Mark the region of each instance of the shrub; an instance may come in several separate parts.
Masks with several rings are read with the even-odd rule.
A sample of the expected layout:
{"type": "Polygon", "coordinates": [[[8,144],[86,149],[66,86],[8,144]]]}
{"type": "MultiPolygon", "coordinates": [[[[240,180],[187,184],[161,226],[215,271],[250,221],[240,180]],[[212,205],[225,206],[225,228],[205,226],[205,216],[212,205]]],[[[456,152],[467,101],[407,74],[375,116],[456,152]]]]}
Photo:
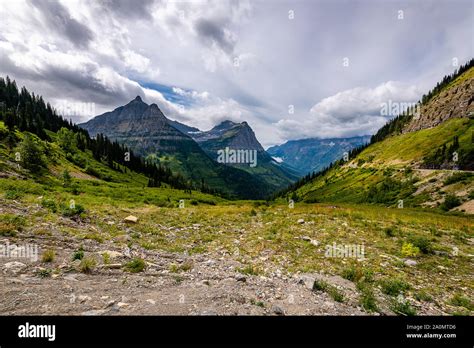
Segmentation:
{"type": "Polygon", "coordinates": [[[433,299],[429,294],[424,291],[420,291],[416,293],[415,294],[415,299],[419,301],[422,301],[431,302],[433,299]]]}
{"type": "Polygon", "coordinates": [[[413,246],[417,248],[424,254],[428,254],[432,252],[432,244],[430,240],[425,237],[421,236],[416,236],[418,237],[411,237],[409,240],[413,246]]]}
{"type": "Polygon", "coordinates": [[[91,273],[95,267],[96,265],[96,260],[90,257],[83,257],[81,261],[79,267],[80,271],[84,273],[91,273]]]}
{"type": "Polygon", "coordinates": [[[356,268],[352,267],[351,267],[343,270],[342,275],[342,277],[348,280],[353,282],[357,281],[360,277],[358,273],[356,268]]]}
{"type": "Polygon", "coordinates": [[[62,174],[63,184],[64,187],[68,187],[70,186],[72,182],[72,178],[68,170],[66,169],[65,169],[62,174]]]}
{"type": "Polygon", "coordinates": [[[37,273],[38,276],[42,278],[45,278],[51,276],[52,270],[50,269],[40,269],[37,273]]]}
{"type": "Polygon", "coordinates": [[[110,258],[111,260],[110,254],[107,252],[103,252],[105,253],[102,253],[103,263],[105,264],[109,264],[110,262],[110,258]]]}
{"type": "Polygon", "coordinates": [[[343,302],[344,300],[344,295],[335,287],[330,285],[326,282],[325,281],[316,279],[313,285],[313,291],[323,291],[327,293],[337,302],[343,302]]]}
{"type": "Polygon", "coordinates": [[[55,257],[55,252],[52,250],[47,250],[43,252],[42,257],[42,262],[53,262],[55,257]]]}
{"type": "Polygon", "coordinates": [[[214,200],[206,199],[199,199],[198,201],[202,203],[214,206],[216,205],[216,202],[214,200]]]}
{"type": "Polygon", "coordinates": [[[57,206],[55,202],[53,200],[49,199],[43,198],[41,202],[41,204],[44,208],[48,209],[54,213],[57,212],[57,206]]]}
{"type": "Polygon", "coordinates": [[[401,251],[402,256],[407,257],[415,257],[419,255],[420,249],[412,244],[413,243],[403,243],[401,251]]]}
{"type": "Polygon", "coordinates": [[[396,296],[402,293],[403,293],[410,288],[410,285],[402,280],[398,279],[387,279],[381,283],[383,293],[392,296],[396,296]]]}
{"type": "Polygon", "coordinates": [[[469,298],[464,296],[460,294],[455,294],[450,301],[451,304],[455,306],[463,307],[471,311],[473,311],[474,309],[474,304],[469,298]]]}
{"type": "Polygon", "coordinates": [[[252,265],[248,265],[243,268],[238,269],[238,273],[239,272],[243,274],[250,275],[257,275],[261,273],[261,270],[256,266],[252,265]]]}
{"type": "Polygon", "coordinates": [[[360,281],[365,282],[372,282],[373,280],[373,273],[371,270],[367,269],[358,268],[353,266],[349,266],[351,267],[345,268],[342,272],[342,277],[348,280],[356,283],[360,281]]]}
{"type": "Polygon", "coordinates": [[[264,302],[260,301],[258,301],[252,298],[250,301],[251,304],[256,306],[264,308],[265,306],[264,302]]]}
{"type": "Polygon", "coordinates": [[[0,220],[0,236],[13,237],[15,237],[17,233],[17,230],[14,224],[6,222],[1,222],[0,220]]]}
{"type": "Polygon", "coordinates": [[[124,269],[129,272],[134,273],[142,272],[146,267],[146,264],[144,260],[139,258],[136,258],[131,261],[127,263],[124,265],[124,269]]]}
{"type": "Polygon", "coordinates": [[[75,260],[82,260],[84,257],[84,252],[82,248],[82,246],[78,251],[74,252],[72,258],[73,262],[75,260]]]}
{"type": "Polygon", "coordinates": [[[408,300],[395,300],[392,304],[390,308],[392,311],[398,314],[403,314],[407,316],[412,316],[416,315],[416,310],[413,308],[408,300]]]}
{"type": "Polygon", "coordinates": [[[395,236],[395,233],[396,231],[394,227],[386,227],[384,230],[384,232],[387,237],[391,237],[395,236]]]}
{"type": "Polygon", "coordinates": [[[325,281],[316,279],[314,282],[313,287],[312,286],[313,291],[324,291],[328,288],[328,284],[325,281]]]}
{"type": "Polygon", "coordinates": [[[95,177],[100,178],[100,172],[95,169],[94,167],[87,165],[85,169],[85,172],[90,175],[95,177]]]}
{"type": "Polygon", "coordinates": [[[473,174],[464,172],[459,172],[461,173],[456,173],[450,176],[444,181],[444,185],[448,185],[459,182],[464,182],[466,181],[473,176],[473,174]]]}
{"type": "Polygon", "coordinates": [[[455,207],[459,206],[461,203],[460,199],[454,195],[450,194],[446,196],[444,201],[440,206],[441,209],[445,211],[448,211],[455,207]]]}
{"type": "Polygon", "coordinates": [[[372,290],[367,286],[364,286],[361,291],[360,301],[359,301],[361,305],[366,311],[371,312],[377,312],[378,310],[376,299],[374,295],[372,290]]]}
{"type": "Polygon", "coordinates": [[[344,296],[337,288],[333,286],[329,286],[328,290],[327,288],[327,293],[337,302],[343,302],[344,300],[344,296]]]}
{"type": "Polygon", "coordinates": [[[193,199],[193,200],[190,201],[190,204],[194,206],[197,206],[198,205],[198,201],[193,199]]]}
{"type": "Polygon", "coordinates": [[[87,160],[80,155],[79,154],[75,154],[73,155],[72,156],[71,161],[75,164],[84,169],[87,165],[87,160]]]}
{"type": "Polygon", "coordinates": [[[85,213],[85,209],[82,205],[78,204],[75,204],[74,207],[64,205],[63,203],[61,206],[61,214],[66,217],[78,217],[82,214],[85,213]]]}
{"type": "Polygon", "coordinates": [[[24,195],[18,191],[13,189],[14,190],[7,190],[4,195],[5,199],[14,200],[21,198],[24,195]]]}
{"type": "Polygon", "coordinates": [[[11,214],[4,214],[0,216],[0,236],[16,236],[17,232],[21,231],[26,224],[26,220],[23,216],[11,214]]]}

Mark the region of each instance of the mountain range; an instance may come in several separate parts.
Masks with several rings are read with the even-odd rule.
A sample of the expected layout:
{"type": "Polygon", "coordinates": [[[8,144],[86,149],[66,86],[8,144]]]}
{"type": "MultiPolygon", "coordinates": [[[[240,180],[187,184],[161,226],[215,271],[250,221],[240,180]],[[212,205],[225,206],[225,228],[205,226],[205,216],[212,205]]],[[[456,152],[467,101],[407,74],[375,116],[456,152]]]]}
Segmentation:
{"type": "Polygon", "coordinates": [[[246,122],[239,124],[229,121],[225,121],[206,132],[169,119],[165,116],[156,104],[148,105],[138,96],[127,104],[119,107],[114,110],[97,116],[79,126],[88,131],[91,136],[102,134],[112,140],[126,145],[135,153],[145,157],[150,160],[166,165],[174,171],[179,172],[194,183],[205,185],[231,196],[243,198],[263,198],[276,189],[282,189],[298,178],[297,172],[281,165],[272,159],[265,151],[256,138],[254,132],[246,122]],[[253,167],[246,163],[218,163],[217,158],[218,151],[226,148],[256,151],[257,165],[253,167]]]}
{"type": "Polygon", "coordinates": [[[248,189],[242,187],[246,181],[257,196],[261,198],[276,190],[283,189],[308,172],[320,170],[336,159],[342,156],[344,152],[368,142],[369,136],[340,139],[307,139],[290,141],[282,145],[273,147],[266,151],[258,141],[254,132],[247,122],[236,123],[227,119],[206,132],[166,117],[156,104],[148,105],[138,96],[127,104],[95,117],[79,126],[88,131],[91,136],[102,134],[112,140],[126,145],[137,154],[167,166],[174,171],[182,173],[185,177],[195,183],[207,185],[216,190],[240,197],[250,198],[248,189]],[[255,166],[248,163],[219,163],[218,152],[227,149],[255,151],[256,157],[255,166]]]}
{"type": "Polygon", "coordinates": [[[370,141],[370,135],[362,136],[344,138],[334,138],[324,139],[312,138],[289,141],[281,145],[271,147],[266,151],[274,158],[283,164],[286,164],[296,169],[301,176],[306,175],[307,173],[320,171],[336,160],[342,158],[345,152],[349,152],[354,148],[364,145],[370,141]]]}

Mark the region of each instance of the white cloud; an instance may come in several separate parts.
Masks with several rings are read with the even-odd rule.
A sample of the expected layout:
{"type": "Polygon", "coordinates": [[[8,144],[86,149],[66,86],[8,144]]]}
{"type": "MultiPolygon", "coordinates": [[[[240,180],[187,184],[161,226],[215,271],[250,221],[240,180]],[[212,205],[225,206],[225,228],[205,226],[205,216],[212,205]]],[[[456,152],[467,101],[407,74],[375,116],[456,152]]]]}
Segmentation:
{"type": "Polygon", "coordinates": [[[371,134],[381,127],[388,119],[381,113],[384,104],[394,103],[413,103],[419,100],[421,93],[416,86],[393,81],[389,81],[379,85],[375,88],[359,87],[344,91],[323,99],[311,108],[307,119],[301,122],[289,119],[280,120],[276,124],[282,137],[294,139],[308,137],[335,137],[371,134]]]}

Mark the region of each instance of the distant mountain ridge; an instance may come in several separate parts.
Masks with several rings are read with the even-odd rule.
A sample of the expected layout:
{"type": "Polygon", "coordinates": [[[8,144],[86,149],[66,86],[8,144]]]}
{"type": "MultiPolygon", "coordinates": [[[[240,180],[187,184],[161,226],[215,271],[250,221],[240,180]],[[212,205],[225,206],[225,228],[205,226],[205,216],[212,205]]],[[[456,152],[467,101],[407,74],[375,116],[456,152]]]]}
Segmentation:
{"type": "Polygon", "coordinates": [[[225,120],[208,131],[196,131],[195,128],[187,132],[211,158],[218,161],[218,151],[226,149],[245,150],[256,151],[258,165],[254,168],[244,164],[230,164],[233,166],[246,171],[257,176],[268,183],[276,189],[284,187],[297,179],[299,175],[295,170],[288,166],[281,165],[270,156],[264,149],[257,139],[253,130],[247,122],[237,123],[229,120],[225,120]]]}
{"type": "Polygon", "coordinates": [[[370,136],[366,135],[360,136],[344,138],[331,138],[327,139],[311,138],[295,140],[291,140],[281,145],[270,147],[267,151],[269,154],[281,162],[297,169],[301,176],[311,172],[322,170],[334,161],[343,157],[344,153],[369,142],[370,136]]]}

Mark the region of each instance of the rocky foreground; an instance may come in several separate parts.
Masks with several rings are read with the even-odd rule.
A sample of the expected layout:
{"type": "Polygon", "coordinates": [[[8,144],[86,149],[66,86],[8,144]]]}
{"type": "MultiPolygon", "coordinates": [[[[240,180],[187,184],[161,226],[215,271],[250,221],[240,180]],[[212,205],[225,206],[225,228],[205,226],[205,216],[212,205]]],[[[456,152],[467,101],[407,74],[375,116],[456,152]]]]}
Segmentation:
{"type": "MultiPolygon", "coordinates": [[[[283,267],[287,263],[284,249],[265,247],[256,250],[253,256],[239,254],[239,248],[219,247],[222,241],[216,240],[207,244],[218,246],[193,253],[188,252],[192,245],[187,245],[185,251],[160,250],[136,239],[144,237],[144,222],[133,218],[114,220],[114,216],[102,217],[104,224],[91,223],[94,219],[74,219],[62,216],[54,217],[38,204],[27,205],[13,201],[3,201],[0,213],[28,217],[30,223],[9,236],[0,237],[0,245],[38,245],[38,260],[0,257],[0,315],[7,315],[196,315],[394,315],[393,302],[397,299],[382,294],[374,282],[376,308],[367,311],[361,303],[361,293],[357,283],[346,279],[325,267],[321,270],[307,272],[283,267]],[[117,231],[109,236],[100,229],[110,225],[117,231]],[[281,258],[285,261],[279,263],[273,261],[281,258]],[[315,285],[326,284],[324,289],[315,285]]],[[[314,222],[295,218],[291,225],[294,234],[285,244],[288,250],[297,245],[296,254],[305,259],[318,256],[320,244],[316,239],[296,234],[309,234],[317,226],[314,222]],[[307,255],[301,253],[308,249],[307,255]]],[[[252,211],[249,218],[255,225],[248,225],[249,230],[232,228],[239,220],[226,226],[222,223],[219,233],[232,236],[229,241],[243,250],[249,233],[258,226],[270,226],[259,221],[261,213],[276,217],[277,213],[252,211]]],[[[375,253],[380,259],[381,269],[412,273],[411,280],[422,276],[424,271],[416,271],[421,259],[400,261],[394,256],[375,253]]],[[[418,299],[406,294],[419,315],[449,314],[449,306],[437,299],[418,299]]],[[[192,223],[187,226],[160,225],[167,237],[188,235],[192,244],[191,232],[204,237],[203,226],[198,223],[192,223]]],[[[256,236],[256,246],[271,243],[273,236],[256,236]]],[[[334,217],[327,220],[346,230],[351,227],[334,217]]],[[[170,214],[181,213],[179,208],[159,211],[170,214]]],[[[218,215],[225,219],[234,219],[226,215],[218,215]]],[[[200,211],[188,212],[192,217],[200,211]]],[[[144,215],[144,209],[135,212],[144,215]]],[[[424,286],[428,286],[425,280],[420,280],[424,286]]],[[[324,237],[322,228],[319,238],[324,237]]],[[[357,229],[351,233],[357,236],[357,229]]]]}

